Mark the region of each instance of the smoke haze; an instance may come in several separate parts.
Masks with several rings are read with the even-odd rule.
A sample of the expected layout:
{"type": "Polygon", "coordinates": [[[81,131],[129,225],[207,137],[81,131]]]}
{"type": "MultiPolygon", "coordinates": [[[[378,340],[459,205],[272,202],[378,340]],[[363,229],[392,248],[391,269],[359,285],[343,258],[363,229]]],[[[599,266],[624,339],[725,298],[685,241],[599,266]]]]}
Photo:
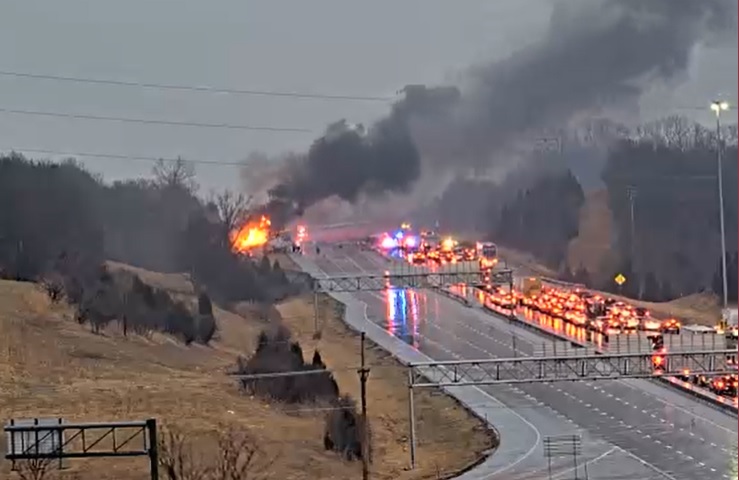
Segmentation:
{"type": "Polygon", "coordinates": [[[695,1],[691,0],[596,0],[560,3],[554,10],[548,31],[540,41],[496,63],[474,66],[467,73],[461,101],[444,122],[419,119],[415,130],[421,143],[434,141],[434,149],[421,149],[432,158],[435,165],[485,167],[504,160],[495,156],[522,139],[529,140],[546,128],[566,126],[574,120],[612,109],[636,107],[642,94],[656,82],[669,84],[683,79],[687,73],[692,52],[699,43],[730,37],[724,34],[736,31],[736,2],[732,0],[695,1]]]}
{"type": "Polygon", "coordinates": [[[521,160],[520,156],[510,154],[521,141],[528,141],[548,128],[561,128],[610,110],[636,108],[642,95],[655,84],[670,85],[685,79],[694,48],[703,43],[720,41],[736,36],[736,0],[590,0],[586,2],[559,2],[553,11],[548,30],[539,41],[501,61],[470,67],[460,88],[412,86],[406,87],[403,99],[394,105],[389,116],[379,121],[366,132],[343,121],[330,126],[325,136],[315,141],[308,153],[287,168],[280,183],[269,193],[283,205],[292,205],[295,214],[323,199],[336,196],[353,203],[361,196],[382,196],[388,193],[407,192],[420,177],[455,172],[486,172],[521,160]]]}

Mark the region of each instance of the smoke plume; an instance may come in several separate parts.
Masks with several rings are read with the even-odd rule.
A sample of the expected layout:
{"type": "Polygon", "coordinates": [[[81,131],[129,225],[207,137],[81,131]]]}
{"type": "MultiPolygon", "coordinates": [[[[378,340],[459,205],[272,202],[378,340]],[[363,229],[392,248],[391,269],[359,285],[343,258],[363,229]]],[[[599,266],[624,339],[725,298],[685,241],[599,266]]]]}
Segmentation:
{"type": "Polygon", "coordinates": [[[617,108],[636,107],[643,93],[655,84],[670,85],[684,79],[687,74],[692,52],[698,44],[736,36],[736,0],[589,0],[585,2],[559,2],[554,8],[547,31],[540,40],[501,61],[470,67],[460,88],[406,86],[404,99],[393,106],[390,115],[365,131],[342,121],[330,126],[325,135],[314,142],[307,154],[293,163],[277,186],[271,190],[272,203],[293,216],[320,200],[334,196],[353,202],[363,195],[373,196],[407,191],[422,174],[491,170],[519,157],[510,155],[510,151],[523,141],[528,141],[550,128],[560,129],[576,121],[617,108]]]}
{"type": "Polygon", "coordinates": [[[294,157],[282,167],[282,180],[269,191],[271,200],[267,211],[281,223],[296,215],[301,215],[304,210],[322,200],[335,196],[354,204],[361,196],[378,197],[391,193],[405,193],[421,175],[421,158],[409,130],[409,119],[414,116],[430,116],[446,112],[446,104],[455,101],[459,95],[457,89],[446,87],[428,89],[423,86],[409,86],[404,89],[404,98],[393,105],[390,115],[374,124],[368,129],[361,125],[352,125],[343,120],[330,125],[323,136],[315,141],[304,156],[294,157]]]}
{"type": "Polygon", "coordinates": [[[503,160],[496,156],[523,139],[530,140],[547,128],[567,126],[572,121],[615,108],[635,107],[645,91],[656,83],[673,84],[686,77],[692,52],[699,43],[714,40],[721,34],[736,31],[736,0],[590,0],[586,2],[558,3],[552,14],[548,30],[541,40],[501,61],[472,67],[468,71],[461,101],[443,123],[418,119],[414,130],[421,144],[433,141],[435,149],[420,148],[440,166],[486,167],[503,160]]]}

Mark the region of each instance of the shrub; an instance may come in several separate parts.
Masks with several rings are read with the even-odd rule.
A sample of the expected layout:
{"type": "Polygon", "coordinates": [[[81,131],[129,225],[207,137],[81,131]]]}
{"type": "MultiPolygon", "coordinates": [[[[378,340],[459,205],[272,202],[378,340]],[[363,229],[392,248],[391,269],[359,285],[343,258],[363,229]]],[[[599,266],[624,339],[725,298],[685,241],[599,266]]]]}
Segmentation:
{"type": "MultiPolygon", "coordinates": [[[[237,363],[237,373],[245,375],[288,372],[305,372],[315,370],[325,370],[325,366],[304,363],[302,348],[298,342],[292,342],[289,330],[281,325],[267,331],[262,331],[259,336],[254,354],[248,360],[241,358],[237,363]]],[[[263,396],[287,403],[295,403],[324,401],[331,402],[338,398],[338,386],[330,372],[312,374],[241,380],[241,388],[251,394],[263,396]]]]}
{"type": "Polygon", "coordinates": [[[335,409],[330,412],[326,419],[323,441],[325,449],[337,452],[346,460],[354,460],[361,459],[365,451],[370,455],[369,448],[363,449],[362,442],[365,427],[360,416],[357,412],[355,402],[349,396],[345,395],[336,400],[335,409]]]}

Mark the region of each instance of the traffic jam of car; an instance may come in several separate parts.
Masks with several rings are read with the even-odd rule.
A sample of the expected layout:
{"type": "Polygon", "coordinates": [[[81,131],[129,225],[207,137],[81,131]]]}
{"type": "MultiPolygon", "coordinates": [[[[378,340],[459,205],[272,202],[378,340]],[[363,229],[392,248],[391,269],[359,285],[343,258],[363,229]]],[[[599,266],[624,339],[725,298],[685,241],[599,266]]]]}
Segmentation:
{"type": "Polygon", "coordinates": [[[384,254],[404,259],[412,265],[421,266],[429,266],[461,263],[466,262],[477,262],[480,268],[485,270],[494,268],[498,263],[497,247],[491,242],[477,242],[461,241],[449,236],[443,237],[432,230],[422,230],[418,233],[414,232],[409,223],[403,223],[399,229],[393,232],[387,232],[379,236],[376,240],[378,249],[384,254]]]}
{"type": "MultiPolygon", "coordinates": [[[[580,288],[572,289],[542,285],[541,279],[525,278],[521,290],[510,290],[504,287],[491,287],[481,294],[483,302],[492,309],[504,314],[519,313],[526,315],[537,314],[550,321],[554,319],[565,322],[570,325],[592,333],[588,340],[600,338],[599,346],[607,348],[609,337],[612,345],[614,336],[640,332],[645,332],[654,352],[653,361],[655,370],[659,371],[663,367],[665,347],[664,339],[667,334],[677,335],[682,333],[686,335],[725,334],[736,339],[737,333],[736,327],[729,329],[718,327],[683,326],[680,321],[674,318],[659,319],[652,316],[648,309],[632,305],[616,299],[580,288]]],[[[693,375],[687,370],[679,379],[719,395],[736,399],[739,380],[736,374],[720,376],[693,375]]],[[[736,363],[735,359],[730,359],[735,369],[736,363]]]]}
{"type": "MultiPolygon", "coordinates": [[[[614,338],[632,333],[645,333],[653,352],[653,362],[656,372],[663,368],[665,347],[664,341],[665,335],[693,335],[722,333],[736,340],[737,327],[718,326],[714,328],[684,325],[676,318],[656,318],[649,310],[583,287],[552,285],[535,276],[521,279],[517,288],[493,285],[489,283],[490,274],[498,264],[497,248],[493,242],[460,242],[451,237],[443,237],[432,231],[422,231],[417,234],[412,231],[409,224],[403,224],[400,229],[392,233],[385,233],[376,239],[378,248],[383,254],[400,258],[414,265],[420,266],[452,264],[462,262],[476,262],[485,276],[481,285],[461,287],[474,289],[474,295],[478,301],[490,309],[506,316],[519,314],[568,332],[572,332],[584,340],[592,342],[605,349],[614,338]]],[[[718,395],[736,400],[739,381],[737,374],[722,376],[712,376],[694,375],[687,371],[679,378],[698,388],[708,390],[718,395]]]]}

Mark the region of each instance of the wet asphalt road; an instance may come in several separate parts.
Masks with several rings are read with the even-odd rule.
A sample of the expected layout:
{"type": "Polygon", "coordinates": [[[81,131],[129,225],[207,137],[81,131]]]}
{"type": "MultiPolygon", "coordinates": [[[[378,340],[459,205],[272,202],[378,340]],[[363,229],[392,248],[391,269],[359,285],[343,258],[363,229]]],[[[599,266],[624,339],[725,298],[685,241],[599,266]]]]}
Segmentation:
{"type": "MultiPolygon", "coordinates": [[[[577,382],[481,387],[525,420],[516,432],[502,432],[503,443],[508,435],[515,435],[521,452],[519,462],[495,477],[510,480],[549,478],[540,443],[547,435],[579,433],[583,436],[583,460],[588,462],[589,479],[657,480],[737,480],[737,419],[662,386],[646,380],[623,380],[619,381],[577,382]]],[[[509,324],[504,320],[428,291],[392,289],[387,291],[354,293],[355,298],[367,304],[367,316],[386,330],[435,360],[458,360],[533,355],[534,346],[544,341],[543,337],[509,324]]],[[[371,251],[345,246],[322,248],[321,256],[307,255],[328,275],[352,275],[381,272],[388,269],[388,261],[371,251]]],[[[574,479],[572,458],[558,458],[553,463],[553,478],[574,479]]],[[[580,465],[579,478],[584,478],[584,469],[580,465]]]]}

